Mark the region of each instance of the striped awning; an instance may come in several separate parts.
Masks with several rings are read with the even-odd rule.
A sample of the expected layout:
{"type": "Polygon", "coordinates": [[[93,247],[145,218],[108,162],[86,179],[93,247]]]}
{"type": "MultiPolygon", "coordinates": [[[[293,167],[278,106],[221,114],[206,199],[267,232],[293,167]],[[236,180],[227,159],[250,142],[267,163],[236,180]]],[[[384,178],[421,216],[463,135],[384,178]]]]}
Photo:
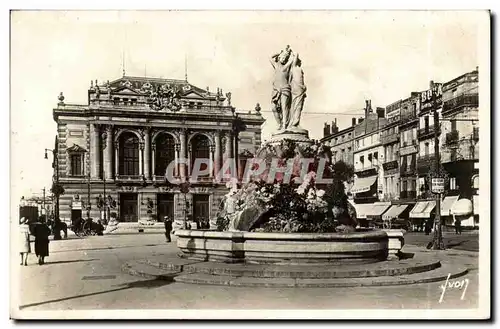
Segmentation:
{"type": "Polygon", "coordinates": [[[390,203],[381,202],[362,204],[357,204],[353,202],[350,201],[351,203],[354,207],[356,211],[356,217],[359,219],[374,218],[380,216],[390,207],[390,203]]]}
{"type": "Polygon", "coordinates": [[[366,204],[357,204],[355,203],[351,200],[348,201],[353,205],[356,211],[356,217],[359,219],[365,219],[367,218],[367,214],[369,210],[373,205],[372,203],[366,204]]]}
{"type": "Polygon", "coordinates": [[[441,208],[440,206],[441,212],[441,216],[451,216],[451,210],[454,203],[458,200],[459,196],[446,196],[441,202],[441,208]]]}
{"type": "Polygon", "coordinates": [[[382,218],[385,220],[390,220],[394,218],[398,218],[399,215],[408,208],[408,205],[393,205],[388,211],[383,214],[382,218]]]}
{"type": "Polygon", "coordinates": [[[378,176],[374,176],[358,178],[355,179],[353,187],[351,189],[351,193],[361,193],[366,192],[370,190],[372,185],[376,182],[378,176]]]}
{"type": "Polygon", "coordinates": [[[420,201],[422,202],[417,202],[417,203],[410,213],[410,218],[430,218],[430,215],[436,204],[436,201],[420,201]]]}
{"type": "Polygon", "coordinates": [[[474,213],[475,215],[479,215],[479,197],[478,195],[474,195],[473,198],[473,205],[474,213]]]}
{"type": "Polygon", "coordinates": [[[391,203],[389,202],[374,202],[376,203],[372,204],[367,213],[367,217],[376,218],[377,218],[381,217],[384,212],[391,206],[391,203]]]}

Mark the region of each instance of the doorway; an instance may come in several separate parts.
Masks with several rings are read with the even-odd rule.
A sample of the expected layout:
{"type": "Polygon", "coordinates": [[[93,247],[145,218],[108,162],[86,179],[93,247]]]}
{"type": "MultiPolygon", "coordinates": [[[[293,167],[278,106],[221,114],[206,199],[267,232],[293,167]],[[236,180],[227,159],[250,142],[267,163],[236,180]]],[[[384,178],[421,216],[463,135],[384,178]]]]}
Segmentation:
{"type": "Polygon", "coordinates": [[[79,221],[82,217],[82,210],[80,209],[72,209],[71,212],[71,224],[73,225],[79,221]]]}
{"type": "Polygon", "coordinates": [[[174,218],[174,194],[170,193],[160,193],[158,194],[157,195],[157,220],[159,221],[163,221],[164,216],[168,216],[173,222],[174,218]]]}
{"type": "Polygon", "coordinates": [[[120,193],[120,222],[138,222],[138,197],[136,193],[120,193]]]}
{"type": "Polygon", "coordinates": [[[193,197],[193,219],[198,223],[199,227],[203,229],[209,227],[209,194],[194,194],[193,197]]]}

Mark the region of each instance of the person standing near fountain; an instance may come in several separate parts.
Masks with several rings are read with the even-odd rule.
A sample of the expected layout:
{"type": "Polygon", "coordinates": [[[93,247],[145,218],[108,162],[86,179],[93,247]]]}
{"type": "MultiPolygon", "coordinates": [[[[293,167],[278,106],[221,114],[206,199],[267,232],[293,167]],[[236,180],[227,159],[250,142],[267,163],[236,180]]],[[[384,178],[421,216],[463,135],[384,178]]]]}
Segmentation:
{"type": "Polygon", "coordinates": [[[289,125],[290,128],[299,128],[301,114],[306,96],[306,91],[307,89],[304,82],[304,74],[301,65],[302,63],[300,59],[298,54],[293,55],[293,64],[291,68],[290,76],[291,84],[290,82],[291,88],[292,101],[290,111],[290,117],[291,117],[289,125]]]}
{"type": "Polygon", "coordinates": [[[291,88],[290,83],[290,69],[293,63],[292,52],[288,45],[285,50],[273,55],[271,58],[271,64],[274,69],[273,89],[272,98],[272,111],[274,114],[279,127],[278,130],[286,129],[289,126],[290,118],[291,88]]]}

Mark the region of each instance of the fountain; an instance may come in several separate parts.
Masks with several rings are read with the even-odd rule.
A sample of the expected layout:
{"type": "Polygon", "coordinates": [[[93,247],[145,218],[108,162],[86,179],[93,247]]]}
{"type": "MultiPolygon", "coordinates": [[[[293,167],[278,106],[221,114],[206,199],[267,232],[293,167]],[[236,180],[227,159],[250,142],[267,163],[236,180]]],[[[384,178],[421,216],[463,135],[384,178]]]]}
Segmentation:
{"type": "MultiPolygon", "coordinates": [[[[227,185],[228,189],[223,208],[217,217],[217,230],[176,230],[178,257],[161,257],[154,261],[150,260],[142,265],[156,268],[149,277],[160,278],[174,274],[176,281],[188,283],[215,284],[239,286],[296,287],[334,287],[399,284],[438,281],[446,278],[449,272],[452,277],[463,275],[468,270],[443,267],[440,261],[427,257],[417,260],[400,251],[404,244],[403,232],[399,230],[358,229],[354,207],[348,202],[344,189],[344,182],[353,176],[353,168],[342,162],[331,163],[330,147],[309,139],[307,130],[300,127],[300,118],[306,95],[300,58],[288,47],[272,57],[271,62],[275,72],[273,87],[272,107],[279,129],[257,152],[255,158],[248,162],[242,180],[231,179],[227,185]]],[[[126,263],[126,272],[144,274],[146,270],[138,270],[126,263]]]]}

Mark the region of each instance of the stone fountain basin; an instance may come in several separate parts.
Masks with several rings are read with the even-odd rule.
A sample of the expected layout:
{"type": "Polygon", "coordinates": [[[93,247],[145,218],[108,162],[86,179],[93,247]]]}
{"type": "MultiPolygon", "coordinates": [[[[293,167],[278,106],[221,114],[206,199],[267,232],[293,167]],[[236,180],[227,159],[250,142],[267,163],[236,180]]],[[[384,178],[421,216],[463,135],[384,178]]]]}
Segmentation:
{"type": "Polygon", "coordinates": [[[387,233],[383,231],[367,231],[348,233],[278,233],[244,232],[239,231],[231,232],[223,232],[208,230],[176,230],[177,245],[181,252],[179,256],[184,258],[232,263],[246,262],[244,263],[297,264],[324,263],[372,263],[387,259],[389,247],[389,238],[387,233]]]}

